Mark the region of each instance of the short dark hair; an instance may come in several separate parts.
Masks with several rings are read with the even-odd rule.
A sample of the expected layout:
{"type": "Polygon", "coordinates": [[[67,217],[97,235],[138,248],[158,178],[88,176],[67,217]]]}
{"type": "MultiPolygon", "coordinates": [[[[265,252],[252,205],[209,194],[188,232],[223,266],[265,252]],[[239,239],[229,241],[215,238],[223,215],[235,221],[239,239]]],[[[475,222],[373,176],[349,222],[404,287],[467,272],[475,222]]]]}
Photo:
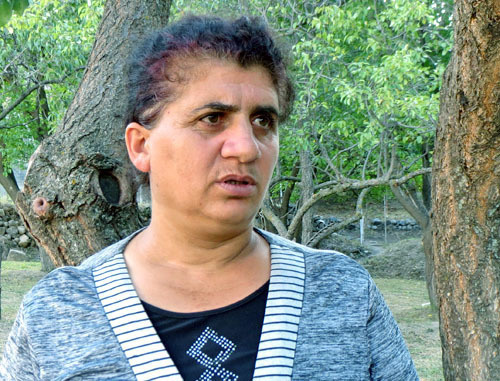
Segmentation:
{"type": "Polygon", "coordinates": [[[150,128],[157,119],[165,105],[172,101],[175,96],[175,89],[172,84],[183,80],[180,75],[184,58],[203,57],[231,60],[245,68],[258,64],[268,71],[277,90],[280,110],[280,121],[284,121],[290,113],[294,95],[293,88],[287,73],[285,60],[282,52],[276,45],[266,24],[258,18],[243,17],[233,20],[226,20],[218,17],[189,15],[161,30],[154,33],[143,41],[132,55],[130,60],[128,82],[128,93],[129,99],[127,123],[136,122],[150,128]],[[177,70],[172,66],[178,65],[177,70]]]}

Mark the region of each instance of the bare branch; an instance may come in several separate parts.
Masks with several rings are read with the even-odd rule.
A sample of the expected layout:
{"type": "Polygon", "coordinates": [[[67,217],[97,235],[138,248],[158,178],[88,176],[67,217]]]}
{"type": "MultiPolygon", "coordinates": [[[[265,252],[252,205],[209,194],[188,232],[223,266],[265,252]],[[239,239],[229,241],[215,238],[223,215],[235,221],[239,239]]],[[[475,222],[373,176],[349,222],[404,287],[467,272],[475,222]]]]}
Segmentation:
{"type": "Polygon", "coordinates": [[[354,215],[339,223],[329,225],[325,227],[313,235],[310,239],[306,244],[307,246],[312,247],[316,247],[322,239],[332,234],[345,228],[351,224],[356,222],[360,220],[362,216],[360,213],[356,212],[354,215]]]}
{"type": "MultiPolygon", "coordinates": [[[[51,84],[55,84],[64,82],[68,76],[74,73],[69,73],[58,79],[42,81],[30,87],[21,94],[16,101],[15,101],[3,111],[0,115],[0,120],[2,120],[13,110],[29,96],[33,92],[41,87],[51,84]]],[[[85,68],[84,66],[75,69],[76,72],[85,68]]]]}
{"type": "Polygon", "coordinates": [[[286,227],[280,219],[272,210],[269,206],[268,202],[265,201],[262,206],[261,209],[262,214],[267,218],[276,229],[277,230],[279,235],[284,237],[287,233],[287,231],[286,227]]]}
{"type": "Polygon", "coordinates": [[[16,125],[8,126],[10,125],[0,125],[0,130],[3,129],[11,129],[23,126],[28,127],[26,126],[32,123],[36,122],[40,119],[36,118],[27,122],[18,124],[16,125]]]}
{"type": "Polygon", "coordinates": [[[329,225],[314,234],[306,244],[308,246],[312,247],[316,247],[322,239],[333,233],[341,230],[345,228],[351,224],[359,221],[362,217],[362,206],[365,195],[369,192],[370,188],[365,188],[359,194],[356,206],[356,211],[354,215],[343,221],[339,223],[335,224],[329,225]]]}
{"type": "Polygon", "coordinates": [[[273,179],[270,184],[269,187],[269,189],[271,189],[275,186],[281,182],[288,181],[296,182],[300,182],[302,180],[298,177],[292,176],[281,176],[281,177],[273,179]]]}
{"type": "Polygon", "coordinates": [[[431,172],[431,168],[424,168],[410,173],[398,179],[394,179],[390,180],[387,176],[380,177],[373,179],[361,181],[357,181],[350,183],[343,183],[329,188],[323,189],[316,193],[305,202],[299,209],[293,219],[289,227],[286,238],[291,239],[294,235],[304,214],[316,203],[322,199],[331,195],[347,191],[348,190],[359,190],[376,186],[400,185],[419,175],[431,172]]]}

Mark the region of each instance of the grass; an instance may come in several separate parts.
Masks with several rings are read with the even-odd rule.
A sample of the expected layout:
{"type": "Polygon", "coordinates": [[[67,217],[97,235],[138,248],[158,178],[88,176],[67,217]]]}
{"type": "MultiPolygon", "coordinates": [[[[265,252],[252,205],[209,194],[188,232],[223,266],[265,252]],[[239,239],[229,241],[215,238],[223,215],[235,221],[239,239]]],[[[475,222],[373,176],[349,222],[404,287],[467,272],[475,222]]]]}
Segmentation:
{"type": "MultiPolygon", "coordinates": [[[[396,319],[404,336],[416,366],[417,370],[422,381],[443,381],[441,359],[441,351],[438,332],[438,325],[436,312],[432,311],[428,304],[428,300],[425,282],[416,280],[411,280],[376,278],[375,281],[396,319]]],[[[15,318],[23,296],[39,279],[45,275],[41,270],[40,262],[22,262],[2,261],[2,279],[1,308],[2,318],[0,322],[0,351],[3,351],[3,347],[15,318]]]]}
{"type": "Polygon", "coordinates": [[[37,281],[45,275],[41,270],[41,264],[38,262],[24,262],[2,261],[1,266],[1,309],[0,332],[0,351],[3,352],[3,347],[11,327],[15,319],[20,304],[25,293],[35,285],[37,281]]]}
{"type": "Polygon", "coordinates": [[[397,322],[405,339],[421,380],[426,381],[439,381],[443,380],[441,352],[437,312],[431,309],[427,293],[425,282],[418,280],[375,278],[375,282],[383,295],[397,322]]]}

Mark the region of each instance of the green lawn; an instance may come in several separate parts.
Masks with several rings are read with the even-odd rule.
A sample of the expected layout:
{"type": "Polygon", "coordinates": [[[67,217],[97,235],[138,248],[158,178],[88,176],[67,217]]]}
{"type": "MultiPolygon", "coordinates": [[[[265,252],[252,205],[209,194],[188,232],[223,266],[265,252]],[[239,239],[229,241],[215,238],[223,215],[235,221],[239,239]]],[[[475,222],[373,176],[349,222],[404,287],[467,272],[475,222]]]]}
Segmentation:
{"type": "MultiPolygon", "coordinates": [[[[387,279],[377,278],[375,281],[392,311],[401,329],[413,358],[420,377],[422,381],[443,381],[441,359],[441,351],[439,339],[437,315],[429,306],[425,282],[421,281],[396,279],[387,279]]],[[[20,262],[2,261],[1,282],[2,287],[1,302],[0,339],[0,351],[4,350],[3,346],[15,317],[23,296],[44,274],[41,270],[40,264],[36,262],[20,262]]]]}
{"type": "Polygon", "coordinates": [[[24,262],[2,261],[1,266],[1,309],[0,332],[0,351],[3,351],[3,347],[11,327],[14,321],[23,296],[37,281],[45,275],[41,270],[41,264],[38,262],[24,262]]]}
{"type": "Polygon", "coordinates": [[[444,380],[442,369],[442,363],[437,312],[432,310],[429,303],[426,286],[424,281],[413,280],[376,278],[375,281],[391,310],[404,336],[420,377],[422,381],[439,381],[444,380]]]}

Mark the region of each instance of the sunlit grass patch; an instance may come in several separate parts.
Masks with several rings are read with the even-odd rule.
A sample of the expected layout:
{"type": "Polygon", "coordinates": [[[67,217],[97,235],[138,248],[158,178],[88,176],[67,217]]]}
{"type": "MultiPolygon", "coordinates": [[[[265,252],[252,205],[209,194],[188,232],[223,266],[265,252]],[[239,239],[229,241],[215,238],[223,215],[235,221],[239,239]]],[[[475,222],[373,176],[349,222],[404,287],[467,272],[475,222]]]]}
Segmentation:
{"type": "Polygon", "coordinates": [[[0,351],[3,351],[3,346],[7,338],[8,334],[16,316],[23,297],[45,274],[41,269],[41,264],[38,262],[26,262],[2,261],[1,266],[1,309],[0,332],[0,351]]]}
{"type": "Polygon", "coordinates": [[[413,359],[420,377],[422,381],[439,381],[443,380],[441,349],[439,334],[439,329],[437,312],[431,309],[428,297],[426,286],[424,281],[400,279],[394,279],[376,278],[375,281],[391,310],[401,330],[413,359]]]}

